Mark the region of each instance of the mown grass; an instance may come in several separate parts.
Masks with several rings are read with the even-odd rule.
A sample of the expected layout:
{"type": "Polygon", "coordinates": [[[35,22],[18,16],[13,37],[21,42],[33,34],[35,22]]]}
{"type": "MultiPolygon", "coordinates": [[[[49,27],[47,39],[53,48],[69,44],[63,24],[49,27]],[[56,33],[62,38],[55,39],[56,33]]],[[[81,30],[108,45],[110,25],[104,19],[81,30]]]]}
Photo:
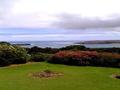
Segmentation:
{"type": "Polygon", "coordinates": [[[120,73],[120,69],[118,68],[113,68],[97,67],[81,66],[83,67],[73,66],[60,65],[45,63],[30,63],[32,64],[27,64],[16,66],[10,67],[6,67],[0,68],[0,90],[120,90],[120,80],[113,78],[111,78],[112,73],[113,74],[120,73]],[[29,75],[30,74],[32,73],[41,71],[45,70],[47,69],[58,72],[62,72],[64,75],[60,77],[56,77],[47,79],[43,78],[34,78],[29,75]]]}

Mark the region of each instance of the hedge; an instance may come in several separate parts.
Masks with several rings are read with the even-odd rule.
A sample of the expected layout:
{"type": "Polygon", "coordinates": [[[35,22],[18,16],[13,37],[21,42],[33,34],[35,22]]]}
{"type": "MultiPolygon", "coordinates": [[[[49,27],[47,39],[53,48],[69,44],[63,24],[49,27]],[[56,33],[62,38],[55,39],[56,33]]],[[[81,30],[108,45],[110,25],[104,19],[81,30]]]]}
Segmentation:
{"type": "Polygon", "coordinates": [[[57,53],[52,56],[48,61],[50,63],[62,64],[73,65],[78,65],[83,66],[83,65],[87,66],[85,65],[94,66],[98,66],[113,67],[120,67],[120,54],[106,53],[105,52],[99,53],[95,51],[61,51],[57,53]]]}

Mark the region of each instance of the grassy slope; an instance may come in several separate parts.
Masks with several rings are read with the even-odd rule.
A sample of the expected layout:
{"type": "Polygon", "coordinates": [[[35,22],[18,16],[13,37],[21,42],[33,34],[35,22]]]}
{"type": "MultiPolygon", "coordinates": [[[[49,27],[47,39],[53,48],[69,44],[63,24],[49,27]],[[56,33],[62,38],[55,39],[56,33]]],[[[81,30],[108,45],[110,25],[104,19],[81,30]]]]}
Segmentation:
{"type": "Polygon", "coordinates": [[[34,64],[29,64],[13,67],[8,67],[0,68],[0,90],[120,90],[120,80],[115,79],[110,77],[111,74],[116,73],[120,73],[120,69],[112,68],[94,67],[82,67],[70,66],[60,65],[56,65],[45,63],[32,63],[34,64]],[[39,71],[46,70],[44,69],[49,69],[54,71],[63,72],[64,74],[64,76],[57,78],[43,79],[33,78],[29,76],[29,73],[39,71]]]}

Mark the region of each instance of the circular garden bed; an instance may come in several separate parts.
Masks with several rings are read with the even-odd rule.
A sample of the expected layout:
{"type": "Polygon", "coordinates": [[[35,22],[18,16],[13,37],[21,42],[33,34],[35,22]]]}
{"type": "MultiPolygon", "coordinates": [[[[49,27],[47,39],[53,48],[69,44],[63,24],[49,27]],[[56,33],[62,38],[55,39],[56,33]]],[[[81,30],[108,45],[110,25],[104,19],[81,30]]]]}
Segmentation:
{"type": "Polygon", "coordinates": [[[54,72],[50,70],[45,70],[41,72],[38,72],[32,73],[32,76],[38,78],[49,78],[61,76],[64,74],[62,73],[54,72]]]}
{"type": "Polygon", "coordinates": [[[111,76],[114,78],[119,79],[120,79],[120,74],[115,74],[111,76]]]}

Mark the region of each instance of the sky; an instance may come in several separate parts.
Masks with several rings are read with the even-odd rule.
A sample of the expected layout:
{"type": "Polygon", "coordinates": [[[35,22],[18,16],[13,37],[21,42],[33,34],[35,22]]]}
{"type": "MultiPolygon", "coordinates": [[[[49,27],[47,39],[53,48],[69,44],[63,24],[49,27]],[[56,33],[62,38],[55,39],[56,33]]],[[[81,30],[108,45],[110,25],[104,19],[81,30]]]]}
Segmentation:
{"type": "Polygon", "coordinates": [[[101,39],[99,40],[112,39],[119,40],[120,36],[120,4],[119,6],[120,0],[0,0],[0,41],[11,41],[16,40],[14,41],[31,40],[81,40],[96,40],[101,39]]]}

